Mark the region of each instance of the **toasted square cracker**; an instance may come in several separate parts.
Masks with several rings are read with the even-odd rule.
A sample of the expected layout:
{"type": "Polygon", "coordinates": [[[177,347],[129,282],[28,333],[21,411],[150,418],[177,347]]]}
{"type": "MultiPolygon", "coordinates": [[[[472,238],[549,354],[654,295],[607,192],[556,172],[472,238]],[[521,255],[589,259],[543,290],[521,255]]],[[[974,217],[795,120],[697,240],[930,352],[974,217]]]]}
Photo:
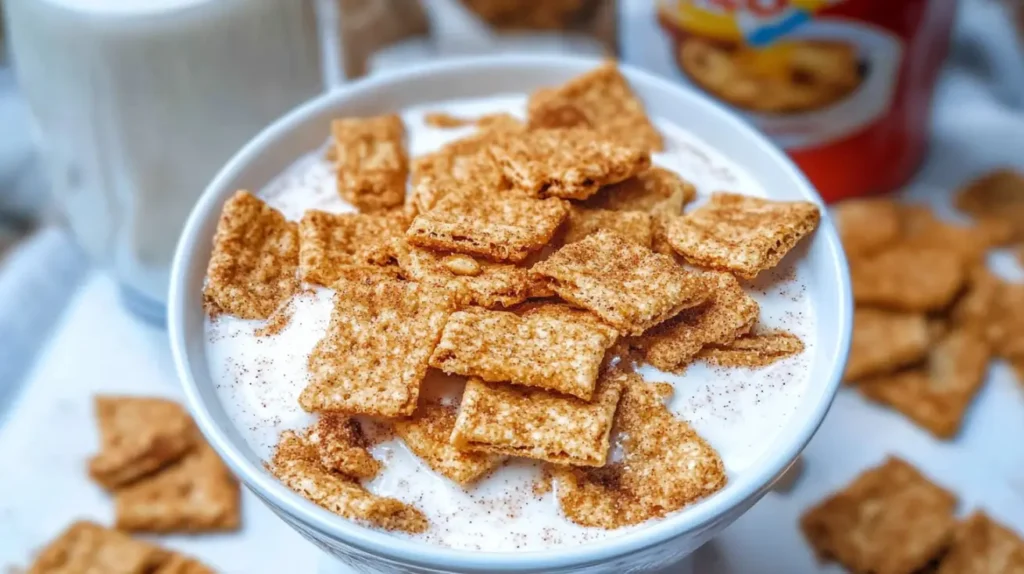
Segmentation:
{"type": "Polygon", "coordinates": [[[298,290],[299,282],[296,275],[299,257],[299,242],[296,224],[286,220],[282,214],[246,191],[238,191],[224,204],[215,235],[213,249],[207,271],[207,283],[203,291],[210,314],[227,313],[245,319],[267,319],[298,290]]]}
{"type": "Polygon", "coordinates": [[[354,213],[336,214],[315,210],[307,210],[299,222],[300,256],[299,271],[303,281],[329,286],[339,278],[339,270],[347,266],[376,265],[392,264],[391,241],[403,237],[409,221],[401,214],[358,214],[354,213]]]}
{"type": "Polygon", "coordinates": [[[240,495],[238,483],[213,449],[201,440],[191,451],[171,466],[115,491],[116,522],[118,530],[134,532],[177,532],[194,533],[236,530],[240,524],[240,495]]]}
{"type": "Polygon", "coordinates": [[[763,368],[789,357],[802,353],[804,349],[804,344],[796,335],[786,332],[751,334],[741,336],[726,344],[714,344],[706,346],[698,353],[697,357],[712,364],[725,367],[763,368]]]}
{"type": "Polygon", "coordinates": [[[1011,226],[1002,220],[990,219],[978,224],[963,225],[939,219],[928,205],[902,205],[901,210],[902,245],[943,250],[958,255],[967,263],[984,263],[986,252],[1010,241],[1013,232],[1011,226]]]}
{"type": "Polygon", "coordinates": [[[326,469],[344,474],[356,479],[371,479],[376,476],[382,465],[367,450],[369,443],[358,421],[346,415],[328,412],[321,415],[316,423],[307,430],[305,440],[317,449],[322,464],[326,469]]]}
{"type": "Polygon", "coordinates": [[[404,202],[408,169],[408,160],[404,145],[405,129],[400,116],[392,114],[374,117],[337,119],[332,122],[331,129],[335,150],[338,190],[343,199],[363,211],[382,211],[399,206],[404,202]]]}
{"type": "Polygon", "coordinates": [[[991,355],[989,347],[979,334],[969,329],[954,329],[942,338],[930,351],[927,364],[922,368],[867,379],[860,382],[857,388],[868,398],[891,406],[939,438],[948,439],[956,435],[960,428],[965,412],[984,381],[991,355]]]}
{"type": "Polygon", "coordinates": [[[100,452],[89,460],[89,473],[92,479],[109,490],[122,486],[163,467],[178,459],[198,442],[199,433],[187,411],[176,402],[160,398],[98,395],[93,401],[98,425],[101,445],[100,452]]]}
{"type": "Polygon", "coordinates": [[[655,166],[633,177],[616,184],[606,186],[583,203],[584,207],[620,211],[638,211],[671,216],[677,216],[681,214],[684,206],[696,198],[696,188],[677,174],[667,169],[655,166]]]}
{"type": "Polygon", "coordinates": [[[843,201],[833,208],[834,220],[837,226],[844,249],[850,256],[871,254],[893,245],[900,239],[902,232],[902,225],[900,205],[895,200],[888,198],[856,198],[843,201]]]}
{"type": "Polygon", "coordinates": [[[889,458],[884,464],[863,473],[851,484],[806,512],[801,518],[800,527],[820,561],[836,561],[854,572],[882,572],[894,574],[912,574],[937,557],[950,541],[955,524],[954,512],[958,500],[953,494],[931,482],[908,463],[896,458],[889,458]]]}
{"type": "Polygon", "coordinates": [[[610,446],[609,439],[614,413],[622,391],[622,380],[613,376],[600,380],[590,403],[578,398],[510,384],[484,382],[473,378],[467,383],[451,438],[452,444],[462,450],[537,459],[555,463],[585,466],[602,466],[606,463],[610,446]]]}
{"type": "Polygon", "coordinates": [[[168,559],[155,570],[152,574],[216,574],[214,570],[208,567],[195,559],[178,554],[172,553],[168,559]]]}
{"type": "Polygon", "coordinates": [[[820,210],[814,203],[802,201],[790,202],[776,201],[736,194],[719,192],[712,194],[709,202],[687,215],[669,219],[667,233],[668,242],[687,262],[700,267],[732,272],[742,278],[752,279],[762,271],[775,267],[796,243],[815,229],[820,219],[820,210]]]}
{"type": "Polygon", "coordinates": [[[695,275],[704,283],[708,299],[699,305],[685,310],[662,324],[655,326],[630,344],[639,349],[646,362],[664,371],[682,373],[706,345],[726,345],[750,331],[757,320],[760,308],[757,302],[745,292],[735,277],[726,272],[701,272],[695,275]]]}
{"type": "Polygon", "coordinates": [[[417,404],[420,383],[425,376],[428,359],[454,306],[450,293],[422,284],[388,280],[370,282],[342,279],[335,284],[335,305],[326,334],[315,346],[309,358],[310,382],[300,395],[300,404],[307,411],[333,411],[389,417],[412,415],[417,404]]]}
{"type": "Polygon", "coordinates": [[[643,104],[634,93],[614,62],[609,61],[589,72],[571,80],[559,87],[537,91],[530,98],[528,104],[529,123],[531,128],[583,126],[596,130],[604,136],[626,145],[652,151],[659,151],[665,148],[661,135],[647,116],[643,104]]]}
{"type": "Polygon", "coordinates": [[[854,298],[857,305],[874,306],[909,312],[930,312],[943,310],[951,304],[966,282],[967,274],[964,262],[958,257],[945,250],[899,246],[869,257],[853,258],[849,261],[854,298]]]}
{"type": "Polygon", "coordinates": [[[281,436],[268,469],[289,488],[309,501],[345,518],[386,529],[415,533],[425,532],[429,525],[426,515],[414,507],[396,499],[378,496],[368,491],[355,480],[344,475],[332,472],[322,466],[320,456],[316,448],[293,431],[284,431],[281,436]]]}
{"type": "Polygon", "coordinates": [[[573,206],[569,213],[562,240],[563,244],[573,243],[582,239],[588,235],[602,229],[610,230],[645,247],[650,248],[652,243],[652,235],[651,214],[635,211],[615,211],[611,210],[582,208],[573,206]]]}
{"type": "Polygon", "coordinates": [[[600,230],[575,243],[564,246],[544,261],[534,266],[534,271],[546,279],[549,287],[564,299],[580,307],[590,310],[622,333],[637,335],[686,309],[699,305],[710,295],[702,276],[684,271],[672,258],[657,254],[609,230],[600,230]]]}
{"type": "Polygon", "coordinates": [[[582,526],[612,529],[639,523],[665,515],[712,494],[725,486],[727,479],[724,465],[718,453],[683,420],[677,418],[663,404],[672,393],[672,386],[664,383],[648,384],[634,374],[626,374],[624,394],[615,417],[615,432],[623,452],[623,459],[600,468],[555,467],[552,471],[556,480],[559,504],[568,519],[582,526]]]}
{"type": "Polygon", "coordinates": [[[1024,174],[1012,169],[999,169],[986,174],[972,181],[956,194],[955,204],[958,209],[977,218],[1000,220],[1010,224],[1013,231],[1013,237],[1018,240],[1024,239],[1024,174]]]}
{"type": "Polygon", "coordinates": [[[419,214],[413,221],[406,235],[408,242],[416,246],[437,250],[471,254],[497,261],[519,262],[548,243],[569,211],[564,202],[558,199],[537,199],[510,194],[464,201],[460,194],[451,194],[442,199],[432,210],[419,214]]]}
{"type": "Polygon", "coordinates": [[[533,286],[539,281],[529,273],[529,269],[511,264],[494,262],[476,258],[466,254],[438,252],[413,246],[403,241],[395,248],[399,265],[406,276],[416,281],[450,291],[459,307],[474,305],[489,308],[510,307],[526,300],[533,293],[533,286]]]}
{"type": "Polygon", "coordinates": [[[400,419],[394,423],[395,432],[416,456],[422,459],[431,469],[460,484],[468,485],[483,477],[502,464],[504,456],[485,453],[462,451],[451,444],[451,437],[455,427],[457,412],[455,407],[432,403],[421,403],[414,415],[407,419],[400,419]]]}
{"type": "Polygon", "coordinates": [[[154,571],[167,560],[168,553],[155,546],[143,541],[133,539],[126,534],[86,521],[79,521],[74,523],[40,552],[32,565],[28,570],[28,574],[148,574],[154,571]]]}
{"type": "Polygon", "coordinates": [[[935,574],[1024,574],[1024,541],[1019,534],[994,521],[981,511],[976,511],[956,528],[950,549],[943,555],[935,574]]]}
{"type": "Polygon", "coordinates": [[[905,366],[911,365],[925,359],[930,343],[930,334],[927,320],[923,314],[895,312],[870,308],[859,308],[855,310],[850,352],[843,380],[853,382],[876,375],[891,373],[905,366]]]}
{"type": "Polygon", "coordinates": [[[549,304],[545,309],[534,309],[521,315],[511,312],[469,308],[452,314],[430,359],[430,365],[447,373],[477,377],[489,382],[505,382],[555,391],[588,400],[592,397],[605,353],[617,340],[617,332],[587,312],[549,304]]]}
{"type": "Polygon", "coordinates": [[[603,186],[618,183],[647,170],[652,163],[648,152],[603,139],[594,130],[575,129],[537,130],[507,136],[491,147],[489,151],[514,187],[539,198],[554,197],[583,200],[593,195],[603,186]]]}

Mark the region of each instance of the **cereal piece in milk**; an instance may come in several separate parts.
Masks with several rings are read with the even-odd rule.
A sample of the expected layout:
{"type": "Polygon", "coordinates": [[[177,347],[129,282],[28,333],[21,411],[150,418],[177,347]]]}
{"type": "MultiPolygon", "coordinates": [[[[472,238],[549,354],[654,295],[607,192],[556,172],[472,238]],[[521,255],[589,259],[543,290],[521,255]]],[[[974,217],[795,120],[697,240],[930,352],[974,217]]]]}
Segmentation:
{"type": "Polygon", "coordinates": [[[972,225],[962,225],[940,220],[930,207],[921,205],[903,205],[901,209],[902,226],[903,234],[901,244],[905,246],[943,250],[958,256],[967,263],[983,263],[987,251],[1008,242],[1013,234],[1011,226],[1003,220],[989,219],[981,223],[972,225]]]}
{"type": "Polygon", "coordinates": [[[369,443],[360,426],[358,421],[346,415],[328,412],[321,415],[316,423],[307,430],[305,437],[306,441],[317,449],[322,465],[329,470],[341,473],[357,479],[370,479],[377,475],[381,467],[380,462],[373,458],[367,449],[369,443]]]}
{"type": "Polygon", "coordinates": [[[684,206],[696,198],[696,188],[677,174],[667,169],[659,167],[652,167],[647,170],[622,182],[604,187],[596,194],[585,201],[583,205],[590,208],[605,209],[620,211],[637,211],[674,216],[681,214],[684,206]]]}
{"type": "Polygon", "coordinates": [[[94,407],[98,423],[101,445],[100,452],[89,461],[89,474],[96,482],[111,490],[133,481],[175,461],[196,444],[199,434],[190,416],[184,408],[176,402],[160,398],[121,396],[96,396],[94,407]]]}
{"type": "Polygon", "coordinates": [[[1014,238],[1018,240],[1024,239],[1024,174],[1011,169],[999,169],[984,175],[972,181],[956,195],[955,204],[958,209],[977,218],[1000,220],[1008,223],[1012,226],[1014,238]]]}
{"type": "Polygon", "coordinates": [[[405,198],[406,180],[408,173],[408,159],[404,147],[405,127],[397,114],[364,118],[346,118],[334,120],[331,126],[335,150],[338,190],[342,198],[363,211],[382,211],[401,205],[405,198]]]}
{"type": "Polygon", "coordinates": [[[944,554],[935,570],[936,574],[1024,574],[1024,540],[1015,532],[991,519],[984,512],[977,511],[956,527],[953,540],[949,550],[944,554]]]}
{"type": "Polygon", "coordinates": [[[566,518],[582,526],[612,529],[634,524],[662,516],[712,494],[725,486],[727,479],[723,462],[717,452],[684,421],[676,418],[663,404],[672,393],[672,386],[664,383],[648,384],[635,374],[625,374],[624,393],[614,422],[623,451],[623,460],[601,468],[558,467],[552,470],[557,482],[558,499],[566,518]]]}
{"type": "Polygon", "coordinates": [[[237,530],[240,525],[240,492],[238,483],[213,449],[204,442],[200,442],[195,448],[171,466],[120,489],[115,493],[116,525],[121,531],[166,533],[175,532],[194,533],[237,530]]]}
{"type": "Polygon", "coordinates": [[[393,280],[369,281],[341,280],[335,284],[335,305],[326,334],[315,346],[309,358],[310,382],[300,396],[300,404],[308,411],[332,411],[388,417],[412,415],[416,407],[420,384],[426,373],[428,359],[454,306],[450,293],[426,285],[393,280]]]}
{"type": "Polygon", "coordinates": [[[964,261],[947,250],[899,246],[870,257],[854,258],[850,261],[850,268],[854,299],[858,305],[874,306],[909,312],[932,312],[944,309],[951,303],[964,285],[967,278],[964,261]]]}
{"type": "Polygon", "coordinates": [[[895,312],[870,308],[860,308],[855,311],[850,352],[843,380],[849,382],[854,382],[867,377],[894,372],[900,368],[921,361],[926,356],[931,340],[927,321],[924,314],[895,312]]]}
{"type": "Polygon", "coordinates": [[[529,124],[531,128],[568,127],[577,125],[592,128],[608,138],[629,146],[654,151],[661,151],[664,147],[662,136],[648,118],[642,102],[636,96],[614,62],[607,62],[593,70],[571,80],[558,88],[539,90],[531,96],[528,105],[529,124]]]}
{"type": "Polygon", "coordinates": [[[519,120],[507,113],[486,114],[476,118],[471,118],[456,116],[443,112],[425,113],[424,122],[427,126],[443,129],[448,129],[474,125],[482,127],[486,127],[496,125],[501,126],[513,123],[520,124],[519,120]]]}
{"type": "Polygon", "coordinates": [[[889,458],[884,464],[865,472],[844,490],[838,492],[805,513],[801,518],[800,527],[818,558],[823,561],[837,561],[851,571],[899,574],[911,574],[928,565],[950,542],[955,524],[954,512],[958,501],[953,494],[931,482],[908,463],[896,458],[889,458]]]}
{"type": "Polygon", "coordinates": [[[893,245],[900,239],[902,226],[900,206],[895,200],[887,198],[857,198],[843,201],[834,207],[834,217],[844,249],[851,256],[871,254],[893,245]]]}
{"type": "Polygon", "coordinates": [[[502,169],[505,176],[516,188],[536,197],[556,197],[568,199],[585,199],[593,195],[603,186],[617,183],[639,174],[651,167],[650,153],[602,139],[596,132],[584,129],[560,129],[531,131],[506,137],[490,148],[490,152],[502,169]]]}
{"type": "Polygon", "coordinates": [[[589,402],[573,397],[510,384],[488,383],[473,378],[467,383],[451,438],[452,444],[463,450],[545,460],[553,463],[600,467],[606,463],[610,446],[609,439],[613,418],[622,390],[622,381],[616,376],[602,378],[589,402]]]}
{"type": "Polygon", "coordinates": [[[603,229],[612,231],[645,247],[650,248],[652,243],[652,235],[651,214],[637,211],[616,211],[600,209],[590,209],[573,206],[569,213],[562,241],[567,244],[576,242],[597,231],[603,229]]]}
{"type": "Polygon", "coordinates": [[[465,254],[437,252],[413,246],[403,241],[397,245],[396,251],[399,265],[405,275],[416,281],[450,291],[455,298],[458,306],[476,305],[487,308],[510,307],[524,301],[530,296],[532,287],[537,281],[530,274],[528,269],[514,265],[481,260],[465,254]]]}
{"type": "Polygon", "coordinates": [[[203,292],[210,314],[227,313],[245,319],[267,319],[298,290],[299,282],[296,275],[299,257],[299,242],[296,224],[286,220],[282,214],[246,191],[238,191],[224,204],[214,239],[213,250],[207,271],[208,282],[203,292]]]}
{"type": "Polygon", "coordinates": [[[514,194],[463,200],[461,194],[453,194],[445,197],[432,209],[417,216],[407,232],[407,240],[413,245],[436,250],[451,251],[481,256],[492,260],[518,262],[526,258],[528,254],[545,246],[552,237],[569,211],[567,207],[559,198],[535,199],[514,194]]]}
{"type": "Polygon", "coordinates": [[[307,210],[299,222],[300,256],[299,271],[303,281],[329,286],[339,278],[339,269],[352,265],[386,265],[392,262],[391,241],[404,235],[408,222],[402,215],[390,214],[366,214],[356,213],[336,214],[315,210],[307,210]]]}
{"type": "Polygon", "coordinates": [[[429,526],[427,518],[417,508],[395,499],[377,496],[368,491],[352,478],[331,471],[322,465],[317,449],[299,435],[291,431],[284,431],[281,436],[268,469],[289,488],[310,501],[340,516],[389,530],[395,530],[416,533],[424,532],[429,526]]]}
{"type": "Polygon", "coordinates": [[[588,313],[553,304],[543,311],[536,309],[520,315],[511,312],[469,308],[452,314],[430,359],[430,365],[447,373],[478,377],[489,382],[505,382],[555,391],[588,400],[592,397],[606,350],[615,344],[617,332],[588,313]]]}
{"type": "Polygon", "coordinates": [[[412,417],[395,421],[394,426],[396,433],[416,456],[422,459],[431,469],[460,484],[468,485],[483,477],[499,466],[504,460],[504,456],[460,450],[451,444],[451,437],[454,430],[457,412],[455,407],[432,403],[421,403],[412,417]]]}
{"type": "Polygon", "coordinates": [[[156,571],[168,558],[169,553],[144,541],[134,539],[123,533],[86,521],[79,521],[74,523],[41,551],[28,571],[29,574],[75,574],[80,573],[113,574],[142,574],[156,571]]]}
{"type": "Polygon", "coordinates": [[[726,344],[713,344],[705,347],[698,353],[697,358],[722,367],[763,368],[789,357],[802,353],[804,349],[804,344],[796,335],[786,332],[752,334],[741,336],[726,344]]]}
{"type": "Polygon", "coordinates": [[[547,279],[548,284],[559,296],[576,305],[588,309],[624,334],[639,334],[686,309],[696,306],[706,300],[709,294],[701,276],[683,270],[669,257],[657,254],[611,231],[601,230],[586,237],[580,241],[564,246],[547,259],[533,267],[536,272],[547,279]]]}
{"type": "Polygon", "coordinates": [[[790,202],[776,201],[730,193],[714,193],[707,204],[684,216],[671,218],[668,224],[667,237],[673,248],[688,262],[696,266],[732,272],[741,278],[752,279],[762,271],[775,267],[796,243],[815,229],[820,219],[820,210],[814,203],[802,201],[790,202]]]}
{"type": "Polygon", "coordinates": [[[632,344],[639,349],[647,362],[664,371],[682,373],[706,345],[725,345],[750,331],[757,320],[760,309],[758,303],[744,291],[736,278],[729,273],[719,272],[702,272],[696,275],[704,284],[709,298],[702,304],[683,311],[674,317],[646,332],[632,344]]]}
{"type": "Polygon", "coordinates": [[[954,437],[959,430],[968,407],[984,381],[992,351],[975,331],[964,329],[954,329],[937,342],[930,351],[927,363],[923,368],[862,380],[857,387],[868,398],[891,406],[940,438],[948,439],[954,437]]]}

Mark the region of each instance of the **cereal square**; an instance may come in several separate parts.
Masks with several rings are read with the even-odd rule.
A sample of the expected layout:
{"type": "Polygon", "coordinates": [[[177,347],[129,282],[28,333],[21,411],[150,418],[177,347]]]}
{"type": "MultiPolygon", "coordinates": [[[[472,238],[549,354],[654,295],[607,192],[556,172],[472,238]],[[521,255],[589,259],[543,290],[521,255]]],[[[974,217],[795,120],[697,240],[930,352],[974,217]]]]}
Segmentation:
{"type": "Polygon", "coordinates": [[[701,275],[686,272],[671,258],[655,253],[610,231],[601,230],[586,237],[582,240],[562,247],[550,257],[532,268],[540,275],[546,278],[550,288],[567,301],[591,311],[624,334],[639,334],[686,309],[702,303],[709,294],[701,275]]]}
{"type": "Polygon", "coordinates": [[[843,380],[849,382],[855,382],[865,378],[877,375],[891,373],[901,368],[918,362],[925,358],[930,342],[928,323],[923,314],[895,312],[870,308],[858,308],[855,313],[850,352],[843,380]]]}
{"type": "Polygon", "coordinates": [[[346,118],[334,120],[331,126],[335,150],[335,160],[337,171],[338,192],[344,200],[363,211],[382,211],[399,206],[404,202],[408,169],[408,160],[404,146],[405,127],[397,114],[365,118],[346,118]]]}
{"type": "Polygon", "coordinates": [[[529,123],[531,128],[568,127],[577,125],[591,128],[608,138],[626,145],[652,151],[660,151],[665,148],[661,135],[647,116],[643,104],[634,93],[614,62],[609,61],[587,73],[572,79],[558,88],[539,90],[530,97],[528,104],[529,123]]]}
{"type": "Polygon", "coordinates": [[[526,258],[528,254],[545,247],[569,212],[567,206],[559,199],[537,199],[510,194],[463,201],[460,194],[449,194],[431,210],[416,216],[407,233],[407,240],[414,245],[430,249],[478,255],[495,261],[519,262],[526,258]]]}
{"type": "Polygon", "coordinates": [[[694,275],[704,284],[708,299],[700,305],[685,310],[674,317],[648,331],[632,343],[641,353],[646,361],[657,368],[669,372],[682,373],[706,345],[724,345],[749,332],[758,319],[760,308],[757,302],[745,292],[735,277],[726,272],[701,272],[694,275]]]}
{"type": "Polygon", "coordinates": [[[462,450],[537,459],[555,463],[588,466],[602,466],[606,463],[610,446],[609,439],[613,418],[622,390],[622,382],[619,377],[604,377],[599,383],[590,402],[569,396],[504,383],[487,383],[473,378],[467,383],[451,438],[452,444],[462,450]]]}
{"type": "Polygon", "coordinates": [[[317,449],[322,464],[326,469],[347,475],[355,479],[371,479],[380,471],[381,463],[373,458],[367,449],[369,443],[358,421],[343,414],[327,412],[321,415],[316,423],[307,430],[305,437],[306,441],[317,449]]]}
{"type": "Polygon", "coordinates": [[[304,281],[329,286],[339,278],[339,269],[354,265],[386,265],[392,262],[391,241],[403,236],[409,223],[402,215],[354,214],[356,213],[336,214],[315,210],[305,212],[299,223],[300,253],[299,273],[304,281]]]}
{"type": "Polygon", "coordinates": [[[150,574],[166,560],[166,552],[146,542],[135,540],[125,534],[90,522],[80,521],[74,523],[39,553],[27,574],[150,574]]]}
{"type": "Polygon", "coordinates": [[[206,566],[197,560],[178,554],[172,553],[168,559],[155,570],[151,574],[216,574],[214,570],[206,566]]]}
{"type": "Polygon", "coordinates": [[[1012,169],[999,169],[984,175],[972,181],[956,195],[955,204],[958,209],[980,219],[991,219],[1005,221],[1011,225],[1015,239],[1019,240],[1024,239],[1024,175],[1012,169]]]}
{"type": "Polygon", "coordinates": [[[282,214],[246,191],[238,191],[224,204],[214,239],[214,245],[207,272],[208,281],[203,294],[211,314],[226,313],[245,319],[267,319],[297,291],[299,284],[296,274],[299,256],[299,242],[296,224],[286,220],[282,214]]]}
{"type": "Polygon", "coordinates": [[[849,256],[865,255],[875,253],[894,244],[901,238],[902,229],[900,205],[894,199],[884,198],[857,198],[843,201],[834,207],[833,213],[843,246],[849,256]]]}
{"type": "Polygon", "coordinates": [[[556,480],[559,504],[568,519],[582,526],[612,529],[635,524],[666,515],[702,498],[709,496],[725,486],[727,479],[723,462],[717,452],[684,421],[677,418],[665,407],[664,402],[672,393],[672,386],[664,383],[648,384],[633,373],[624,376],[624,392],[615,418],[616,442],[622,447],[623,460],[600,468],[557,467],[552,470],[556,480]]]}
{"type": "Polygon", "coordinates": [[[858,388],[865,396],[894,408],[941,439],[951,439],[959,430],[966,410],[984,381],[991,354],[989,347],[976,332],[956,328],[938,342],[930,352],[927,364],[924,368],[869,379],[861,381],[858,388]]]}
{"type": "Polygon", "coordinates": [[[602,139],[596,132],[584,129],[565,129],[561,130],[539,130],[508,136],[490,148],[490,152],[514,187],[539,198],[554,197],[583,200],[593,195],[603,186],[618,183],[647,170],[651,164],[650,153],[602,139]]]}
{"type": "Polygon", "coordinates": [[[985,265],[979,265],[968,273],[967,286],[966,290],[956,301],[950,310],[949,317],[954,325],[973,329],[980,333],[984,333],[999,320],[994,315],[995,308],[999,301],[1000,294],[1005,287],[1005,283],[991,272],[985,265]]]}
{"type": "Polygon", "coordinates": [[[355,480],[323,468],[318,450],[299,435],[291,431],[284,431],[281,436],[268,469],[286,486],[308,500],[342,517],[386,529],[414,533],[424,532],[429,526],[427,518],[416,508],[396,499],[377,496],[368,491],[355,480]]]}
{"type": "Polygon", "coordinates": [[[752,279],[762,271],[775,267],[796,243],[815,229],[820,219],[820,210],[814,203],[801,201],[791,202],[776,201],[736,194],[719,192],[712,194],[709,202],[687,215],[669,219],[667,232],[668,242],[688,262],[696,266],[732,272],[741,278],[752,279]]]}
{"type": "Polygon", "coordinates": [[[981,223],[970,225],[963,225],[941,220],[935,214],[930,207],[922,205],[902,205],[901,209],[902,245],[912,247],[938,249],[957,255],[965,262],[978,264],[983,263],[987,251],[1007,243],[1013,234],[1013,228],[1003,220],[989,218],[981,223]]]}
{"type": "Polygon", "coordinates": [[[801,519],[801,529],[820,560],[836,560],[851,571],[897,574],[911,574],[931,562],[950,542],[955,524],[954,513],[957,501],[953,494],[931,482],[908,463],[896,458],[889,458],[883,465],[866,471],[844,490],[836,493],[804,514],[801,519]]]}
{"type": "Polygon", "coordinates": [[[673,216],[681,215],[684,206],[696,198],[696,188],[677,174],[661,167],[652,167],[647,170],[622,182],[604,187],[583,203],[584,207],[620,211],[636,211],[673,216]]]}
{"type": "Polygon", "coordinates": [[[201,441],[195,448],[170,467],[117,490],[115,494],[116,519],[117,527],[121,531],[166,533],[173,532],[194,533],[237,530],[240,524],[240,493],[238,483],[213,449],[201,441]]]}
{"type": "Polygon", "coordinates": [[[445,254],[409,245],[403,241],[396,249],[399,264],[404,274],[415,281],[450,291],[455,298],[458,306],[476,305],[488,308],[509,307],[522,302],[530,296],[532,286],[537,282],[528,269],[509,264],[499,263],[478,259],[466,254],[445,254]]]}
{"type": "Polygon", "coordinates": [[[89,461],[89,473],[93,480],[110,490],[131,482],[175,461],[198,442],[199,434],[190,416],[180,404],[169,400],[160,398],[100,395],[95,398],[94,407],[98,423],[101,445],[100,452],[89,461]]]}
{"type": "Polygon", "coordinates": [[[966,282],[967,276],[964,261],[945,250],[899,246],[870,257],[850,259],[851,280],[855,302],[859,305],[874,306],[909,312],[929,312],[942,310],[952,302],[966,282]]]}
{"type": "Polygon", "coordinates": [[[566,244],[575,242],[603,228],[612,231],[645,247],[650,248],[652,243],[652,235],[651,214],[635,211],[616,211],[600,209],[588,209],[574,206],[570,211],[562,240],[566,244]]]}
{"type": "Polygon", "coordinates": [[[940,561],[935,574],[1024,574],[1024,541],[1019,534],[1002,525],[998,524],[982,512],[976,511],[956,528],[952,545],[940,561]]]}
{"type": "Polygon", "coordinates": [[[724,344],[713,344],[705,347],[698,353],[697,357],[710,363],[721,367],[763,368],[789,357],[802,353],[804,349],[804,344],[797,336],[787,332],[776,332],[772,333],[751,334],[738,337],[730,343],[724,344]]]}
{"type": "Polygon", "coordinates": [[[389,417],[412,415],[416,407],[420,384],[426,372],[428,359],[454,306],[450,294],[422,284],[388,280],[367,282],[343,279],[335,284],[335,305],[326,334],[315,346],[309,358],[310,382],[300,396],[300,403],[306,411],[333,411],[389,417]]]}
{"type": "Polygon", "coordinates": [[[394,423],[395,431],[413,453],[425,462],[431,469],[460,484],[468,485],[483,477],[502,464],[504,457],[499,455],[461,450],[451,444],[451,437],[454,430],[457,413],[456,408],[435,403],[421,403],[414,415],[407,419],[400,419],[394,423]]]}
{"type": "Polygon", "coordinates": [[[617,341],[617,332],[589,313],[558,305],[548,305],[520,315],[510,312],[469,308],[452,314],[430,359],[430,365],[447,373],[478,377],[488,382],[505,382],[555,391],[588,400],[592,398],[605,351],[617,341]]]}

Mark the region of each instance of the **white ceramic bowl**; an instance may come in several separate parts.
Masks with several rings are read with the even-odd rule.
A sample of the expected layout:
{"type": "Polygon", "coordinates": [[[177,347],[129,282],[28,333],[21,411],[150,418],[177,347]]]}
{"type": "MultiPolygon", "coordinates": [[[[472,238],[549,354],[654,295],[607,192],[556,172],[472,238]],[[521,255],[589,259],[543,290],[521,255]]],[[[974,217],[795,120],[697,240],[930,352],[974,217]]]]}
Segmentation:
{"type": "MultiPolygon", "coordinates": [[[[526,92],[563,82],[598,65],[590,59],[515,56],[449,60],[432,65],[370,77],[302,105],[259,134],[224,167],[203,194],[187,222],[176,253],[169,297],[168,322],[175,361],[192,411],[204,435],[242,481],[290,525],[327,552],[364,572],[574,572],[603,573],[644,572],[680,561],[751,507],[798,456],[823,420],[838,387],[849,344],[852,309],[847,267],[835,230],[827,214],[804,250],[800,266],[807,269],[807,288],[817,307],[816,350],[808,390],[789,424],[775,439],[775,448],[716,494],[666,519],[598,543],[533,552],[491,553],[460,551],[399,538],[350,522],[313,505],[278,483],[232,425],[220,403],[206,362],[202,287],[219,212],[225,199],[238,188],[259,189],[301,156],[322,145],[331,118],[392,112],[414,105],[453,99],[526,92]]],[[[626,66],[622,69],[651,114],[683,126],[745,167],[775,199],[822,201],[791,161],[764,137],[721,106],[698,92],[626,66]]]]}

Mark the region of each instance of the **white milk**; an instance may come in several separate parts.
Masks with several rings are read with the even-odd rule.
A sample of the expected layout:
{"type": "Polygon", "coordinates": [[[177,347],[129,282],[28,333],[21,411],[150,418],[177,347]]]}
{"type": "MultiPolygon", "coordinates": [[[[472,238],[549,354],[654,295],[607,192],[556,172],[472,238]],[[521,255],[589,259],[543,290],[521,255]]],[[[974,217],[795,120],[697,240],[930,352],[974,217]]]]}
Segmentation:
{"type": "MultiPolygon", "coordinates": [[[[746,470],[772,447],[773,439],[789,420],[808,385],[809,366],[815,351],[813,337],[815,316],[806,292],[789,261],[746,288],[761,303],[764,327],[785,329],[799,336],[807,347],[804,353],[761,370],[713,368],[701,363],[691,365],[684,376],[672,376],[646,367],[642,372],[647,380],[672,382],[677,390],[670,409],[689,422],[721,453],[731,479],[746,470]]],[[[374,447],[374,454],[386,463],[381,475],[366,485],[371,491],[415,504],[431,519],[431,529],[415,538],[455,548],[488,551],[535,550],[562,545],[575,545],[625,532],[580,527],[562,518],[553,492],[537,497],[532,490],[541,465],[529,460],[515,460],[467,490],[432,472],[396,439],[374,447]]],[[[261,324],[225,316],[207,324],[207,354],[220,397],[229,415],[253,449],[263,457],[269,457],[281,430],[303,428],[315,419],[299,407],[298,397],[307,382],[307,356],[329,324],[333,291],[319,288],[314,294],[298,295],[291,323],[277,336],[258,338],[252,333],[261,324]]],[[[764,190],[739,167],[683,129],[661,123],[668,149],[654,157],[655,164],[674,170],[696,185],[701,195],[722,189],[764,197],[764,190]]],[[[301,160],[261,195],[291,219],[298,219],[305,209],[350,210],[337,196],[332,170],[319,152],[301,160]]],[[[424,111],[443,111],[468,117],[502,111],[523,114],[525,97],[511,96],[484,100],[462,101],[408,110],[404,113],[411,155],[423,154],[474,129],[440,130],[423,125],[424,111]]]]}

